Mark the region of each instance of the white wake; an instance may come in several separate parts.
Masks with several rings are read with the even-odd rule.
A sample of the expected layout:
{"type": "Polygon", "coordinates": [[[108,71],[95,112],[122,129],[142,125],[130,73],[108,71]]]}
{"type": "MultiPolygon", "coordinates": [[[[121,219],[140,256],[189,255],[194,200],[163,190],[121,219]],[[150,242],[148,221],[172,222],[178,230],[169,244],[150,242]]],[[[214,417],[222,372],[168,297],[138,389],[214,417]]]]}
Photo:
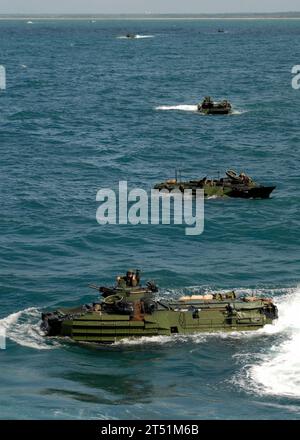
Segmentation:
{"type": "Polygon", "coordinates": [[[273,328],[268,329],[273,333],[282,333],[282,338],[280,342],[273,344],[270,348],[269,352],[264,355],[260,361],[250,367],[248,371],[248,375],[257,385],[261,393],[276,395],[295,397],[300,398],[300,300],[300,289],[298,288],[295,293],[287,295],[279,304],[279,319],[273,328]]]}
{"type": "Polygon", "coordinates": [[[229,114],[229,116],[232,115],[232,116],[237,115],[241,115],[249,112],[247,111],[249,110],[243,110],[233,109],[231,114],[229,114]]]}
{"type": "Polygon", "coordinates": [[[120,39],[139,39],[154,38],[154,35],[140,35],[138,34],[133,37],[135,38],[131,38],[126,36],[120,36],[116,38],[120,39]]]}
{"type": "Polygon", "coordinates": [[[300,398],[300,294],[300,288],[297,288],[283,296],[276,301],[279,311],[279,320],[273,325],[269,325],[258,331],[257,335],[274,335],[277,339],[266,351],[257,355],[249,353],[239,356],[241,360],[249,358],[250,360],[245,367],[243,367],[239,377],[233,379],[235,383],[249,391],[254,391],[260,395],[264,395],[283,396],[296,398],[300,398]]]}
{"type": "Polygon", "coordinates": [[[43,333],[40,329],[41,314],[37,308],[29,308],[24,310],[14,313],[0,320],[0,328],[5,330],[7,339],[11,340],[19,345],[35,349],[44,350],[56,348],[59,345],[58,342],[52,339],[46,339],[43,335],[43,333]]]}
{"type": "Polygon", "coordinates": [[[176,110],[183,111],[196,112],[197,110],[197,105],[188,105],[182,104],[184,105],[173,105],[165,106],[167,105],[161,106],[159,106],[154,109],[159,110],[164,110],[162,111],[169,110],[176,110]]]}

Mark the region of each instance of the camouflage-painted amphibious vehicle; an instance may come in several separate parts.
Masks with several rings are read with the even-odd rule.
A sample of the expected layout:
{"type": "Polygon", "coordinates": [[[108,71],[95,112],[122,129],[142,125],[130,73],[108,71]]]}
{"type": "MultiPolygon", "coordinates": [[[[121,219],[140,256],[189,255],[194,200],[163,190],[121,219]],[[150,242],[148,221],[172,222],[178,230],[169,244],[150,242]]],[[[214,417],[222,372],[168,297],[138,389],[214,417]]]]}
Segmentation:
{"type": "Polygon", "coordinates": [[[79,342],[110,344],[126,338],[148,337],[160,335],[185,334],[193,334],[203,332],[224,332],[258,330],[266,324],[271,324],[278,316],[277,307],[270,298],[262,298],[245,295],[237,296],[234,292],[198,295],[188,295],[175,300],[164,301],[156,297],[158,290],[154,282],[148,282],[145,287],[140,286],[140,271],[128,271],[124,277],[117,277],[117,282],[115,287],[104,287],[90,286],[102,292],[102,299],[98,302],[73,308],[61,308],[53,312],[43,313],[41,327],[47,336],[55,336],[68,337],[79,342]]]}
{"type": "Polygon", "coordinates": [[[204,189],[204,197],[223,197],[246,198],[248,199],[253,198],[259,198],[264,199],[268,198],[276,186],[263,186],[253,181],[251,177],[243,173],[239,174],[232,170],[228,170],[226,173],[226,177],[215,179],[211,179],[206,177],[197,180],[183,181],[176,176],[175,179],[166,180],[165,182],[159,183],[154,186],[154,189],[171,191],[178,188],[182,192],[187,189],[191,189],[195,195],[197,189],[204,189]]]}
{"type": "Polygon", "coordinates": [[[215,102],[210,98],[212,97],[206,96],[202,102],[198,104],[197,108],[199,112],[204,114],[207,115],[226,115],[232,113],[232,107],[230,103],[226,100],[224,100],[219,102],[215,102]]]}
{"type": "Polygon", "coordinates": [[[132,33],[127,33],[126,36],[127,39],[136,39],[137,37],[137,35],[132,33]]]}

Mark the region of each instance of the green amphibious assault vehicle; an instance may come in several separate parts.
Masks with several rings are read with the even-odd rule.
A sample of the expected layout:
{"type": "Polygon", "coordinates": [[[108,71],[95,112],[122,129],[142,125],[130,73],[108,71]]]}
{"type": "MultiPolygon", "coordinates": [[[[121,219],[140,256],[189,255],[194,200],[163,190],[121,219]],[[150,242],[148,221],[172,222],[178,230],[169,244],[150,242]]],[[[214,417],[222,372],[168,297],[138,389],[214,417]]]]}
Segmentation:
{"type": "Polygon", "coordinates": [[[103,299],[90,305],[84,305],[73,308],[62,308],[52,312],[43,313],[41,327],[47,336],[55,336],[68,337],[79,342],[110,344],[126,338],[148,337],[160,335],[185,334],[193,334],[203,332],[215,332],[252,331],[261,328],[266,324],[271,324],[278,316],[277,308],[273,303],[272,299],[242,295],[238,297],[235,292],[185,296],[175,300],[164,301],[156,298],[157,288],[153,282],[148,282],[145,287],[140,286],[140,272],[136,271],[128,271],[126,275],[117,277],[116,287],[98,287],[94,285],[89,286],[100,291],[103,299]]]}
{"type": "Polygon", "coordinates": [[[208,115],[226,115],[232,113],[232,107],[230,103],[226,100],[224,100],[220,102],[215,102],[210,98],[212,97],[206,96],[202,102],[198,104],[197,108],[199,112],[208,115]]]}
{"type": "Polygon", "coordinates": [[[238,174],[232,170],[228,170],[226,173],[226,177],[215,179],[209,179],[206,177],[198,180],[182,181],[176,177],[161,183],[155,184],[154,189],[171,191],[178,188],[182,192],[187,189],[191,189],[195,195],[197,189],[204,189],[204,197],[223,197],[246,198],[248,199],[253,198],[259,198],[264,199],[268,198],[272,192],[276,187],[274,186],[263,186],[253,181],[252,178],[243,173],[238,174]]]}
{"type": "Polygon", "coordinates": [[[134,39],[138,36],[135,35],[137,34],[130,33],[126,34],[126,38],[129,39],[134,39]]]}

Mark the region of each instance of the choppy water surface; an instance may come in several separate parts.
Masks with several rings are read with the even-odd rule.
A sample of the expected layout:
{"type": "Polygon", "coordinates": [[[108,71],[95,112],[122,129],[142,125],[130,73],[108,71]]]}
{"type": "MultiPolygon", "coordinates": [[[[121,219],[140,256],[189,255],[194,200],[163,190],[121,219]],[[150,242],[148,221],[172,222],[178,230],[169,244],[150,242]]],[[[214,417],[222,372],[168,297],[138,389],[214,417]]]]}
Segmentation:
{"type": "Polygon", "coordinates": [[[300,63],[297,43],[300,34],[299,21],[100,21],[32,22],[0,22],[0,61],[7,69],[7,90],[0,93],[0,213],[0,291],[1,299],[0,324],[7,332],[7,350],[0,350],[0,418],[6,418],[300,418],[300,375],[299,206],[299,134],[300,92],[291,88],[291,67],[300,63]],[[280,320],[275,324],[255,333],[209,335],[124,341],[109,349],[81,346],[65,341],[45,340],[38,329],[41,310],[95,299],[94,292],[87,288],[88,282],[109,283],[129,266],[142,268],[146,279],[155,279],[166,298],[178,295],[189,285],[207,290],[231,288],[274,296],[279,306],[280,320]],[[154,183],[173,176],[177,166],[187,178],[223,173],[227,167],[245,171],[263,183],[278,185],[271,200],[208,200],[205,205],[206,220],[204,235],[185,237],[183,226],[99,226],[95,219],[97,190],[103,187],[116,187],[119,180],[128,180],[129,185],[149,189],[154,183]],[[230,98],[235,110],[232,116],[215,118],[202,116],[196,113],[196,103],[207,93],[217,99],[230,98]],[[140,36],[134,41],[122,38],[130,31],[140,36]]]}

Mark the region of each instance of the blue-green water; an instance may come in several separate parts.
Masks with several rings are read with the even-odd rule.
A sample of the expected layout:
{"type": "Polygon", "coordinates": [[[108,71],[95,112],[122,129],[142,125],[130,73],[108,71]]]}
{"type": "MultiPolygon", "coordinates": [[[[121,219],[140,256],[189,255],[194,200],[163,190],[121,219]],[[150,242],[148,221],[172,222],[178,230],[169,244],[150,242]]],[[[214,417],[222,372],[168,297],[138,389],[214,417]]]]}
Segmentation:
{"type": "Polygon", "coordinates": [[[7,331],[7,350],[0,350],[0,418],[255,418],[300,418],[300,336],[299,201],[299,140],[300,92],[291,88],[291,67],[300,63],[300,21],[217,21],[98,21],[0,22],[0,61],[7,69],[7,90],[0,93],[0,246],[0,323],[7,331]],[[142,268],[146,279],[155,279],[166,297],[180,294],[185,287],[194,286],[208,290],[233,288],[275,296],[279,306],[280,320],[276,325],[254,334],[161,338],[125,343],[109,349],[86,348],[67,343],[45,341],[39,331],[40,310],[95,300],[94,292],[87,288],[88,282],[109,283],[129,266],[142,268]],[[96,221],[96,191],[102,187],[116,187],[119,180],[128,180],[130,186],[148,189],[156,182],[173,176],[175,167],[180,167],[187,178],[222,173],[228,168],[246,171],[262,183],[278,185],[271,200],[210,200],[205,203],[205,231],[201,236],[186,237],[183,226],[99,226],[96,221]],[[231,100],[236,111],[229,117],[203,117],[193,111],[195,104],[206,94],[231,100]],[[118,38],[129,31],[152,37],[127,40],[118,38]],[[217,28],[224,28],[226,33],[217,33],[217,28]]]}

